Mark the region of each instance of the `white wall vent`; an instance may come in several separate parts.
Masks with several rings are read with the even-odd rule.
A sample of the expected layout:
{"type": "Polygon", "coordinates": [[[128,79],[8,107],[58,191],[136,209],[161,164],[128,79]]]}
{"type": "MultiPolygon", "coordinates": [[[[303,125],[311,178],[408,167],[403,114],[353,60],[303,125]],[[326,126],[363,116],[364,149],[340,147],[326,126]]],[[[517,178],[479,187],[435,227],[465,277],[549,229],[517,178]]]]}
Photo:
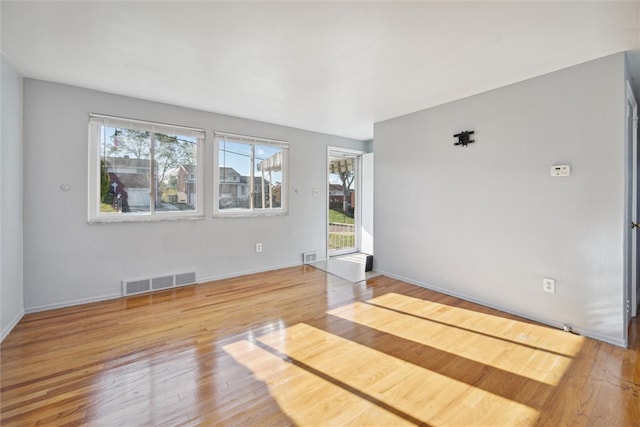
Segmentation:
{"type": "Polygon", "coordinates": [[[303,264],[308,264],[317,261],[317,252],[315,251],[311,251],[309,252],[305,252],[302,254],[303,258],[303,264]]]}
{"type": "Polygon", "coordinates": [[[151,279],[152,285],[152,290],[156,290],[170,288],[174,286],[174,276],[170,275],[171,276],[166,276],[153,278],[151,279]]]}
{"type": "Polygon", "coordinates": [[[175,276],[175,286],[179,286],[189,284],[195,283],[196,279],[195,276],[195,272],[191,272],[187,273],[177,274],[175,276]]]}
{"type": "Polygon", "coordinates": [[[123,296],[135,295],[158,290],[169,289],[176,287],[192,284],[196,282],[196,272],[189,272],[179,274],[162,276],[145,279],[131,280],[122,280],[123,296]]]}
{"type": "Polygon", "coordinates": [[[123,295],[130,295],[148,292],[151,290],[151,286],[150,279],[142,279],[144,280],[123,281],[123,295]]]}

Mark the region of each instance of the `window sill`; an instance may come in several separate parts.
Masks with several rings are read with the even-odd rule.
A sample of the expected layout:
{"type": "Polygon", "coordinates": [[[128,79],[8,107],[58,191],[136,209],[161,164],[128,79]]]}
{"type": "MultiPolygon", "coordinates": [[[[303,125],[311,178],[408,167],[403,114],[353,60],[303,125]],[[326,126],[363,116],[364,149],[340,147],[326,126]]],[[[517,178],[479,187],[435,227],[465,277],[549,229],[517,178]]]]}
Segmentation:
{"type": "Polygon", "coordinates": [[[157,214],[153,215],[145,214],[128,214],[125,216],[120,215],[116,216],[100,216],[95,218],[91,218],[86,222],[89,224],[125,223],[130,222],[136,222],[140,223],[145,222],[155,222],[178,221],[201,220],[205,219],[205,214],[175,215],[167,215],[157,214]]]}
{"type": "Polygon", "coordinates": [[[214,212],[213,217],[216,218],[236,218],[259,217],[263,217],[282,216],[290,214],[288,210],[280,210],[269,212],[263,212],[251,211],[247,212],[239,210],[233,210],[224,212],[218,211],[214,212]]]}

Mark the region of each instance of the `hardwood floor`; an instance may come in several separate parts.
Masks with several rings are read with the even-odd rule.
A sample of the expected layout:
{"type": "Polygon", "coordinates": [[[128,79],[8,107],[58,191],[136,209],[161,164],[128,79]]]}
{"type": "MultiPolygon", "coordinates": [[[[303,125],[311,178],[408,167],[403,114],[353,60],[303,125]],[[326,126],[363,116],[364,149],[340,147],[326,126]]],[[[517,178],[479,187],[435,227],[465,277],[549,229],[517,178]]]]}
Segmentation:
{"type": "Polygon", "coordinates": [[[26,315],[1,345],[1,425],[50,425],[318,425],[549,426],[640,426],[640,323],[635,319],[630,332],[631,349],[625,349],[545,327],[516,317],[382,276],[355,285],[307,265],[145,295],[26,315]]]}

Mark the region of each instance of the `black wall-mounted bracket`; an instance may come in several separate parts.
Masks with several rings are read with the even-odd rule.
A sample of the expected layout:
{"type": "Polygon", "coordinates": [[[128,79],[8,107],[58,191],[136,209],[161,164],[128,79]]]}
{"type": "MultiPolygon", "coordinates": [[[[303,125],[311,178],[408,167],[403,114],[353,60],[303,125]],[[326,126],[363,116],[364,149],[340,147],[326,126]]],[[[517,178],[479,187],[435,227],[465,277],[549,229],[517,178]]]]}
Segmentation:
{"type": "Polygon", "coordinates": [[[475,140],[470,140],[469,137],[470,135],[474,134],[474,131],[463,131],[463,132],[456,134],[452,135],[457,138],[458,138],[458,142],[454,143],[454,147],[460,145],[464,147],[468,146],[467,145],[475,142],[475,140]]]}

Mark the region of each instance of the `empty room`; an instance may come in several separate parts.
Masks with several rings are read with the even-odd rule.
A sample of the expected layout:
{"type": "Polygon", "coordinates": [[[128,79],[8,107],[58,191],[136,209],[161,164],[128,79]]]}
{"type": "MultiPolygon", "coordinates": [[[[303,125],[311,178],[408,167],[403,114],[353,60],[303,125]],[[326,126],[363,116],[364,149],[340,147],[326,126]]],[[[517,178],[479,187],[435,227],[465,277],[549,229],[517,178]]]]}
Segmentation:
{"type": "Polygon", "coordinates": [[[640,98],[640,1],[326,1],[0,1],[0,189],[0,424],[4,426],[348,425],[359,426],[640,426],[640,281],[638,105],[640,98]]]}

